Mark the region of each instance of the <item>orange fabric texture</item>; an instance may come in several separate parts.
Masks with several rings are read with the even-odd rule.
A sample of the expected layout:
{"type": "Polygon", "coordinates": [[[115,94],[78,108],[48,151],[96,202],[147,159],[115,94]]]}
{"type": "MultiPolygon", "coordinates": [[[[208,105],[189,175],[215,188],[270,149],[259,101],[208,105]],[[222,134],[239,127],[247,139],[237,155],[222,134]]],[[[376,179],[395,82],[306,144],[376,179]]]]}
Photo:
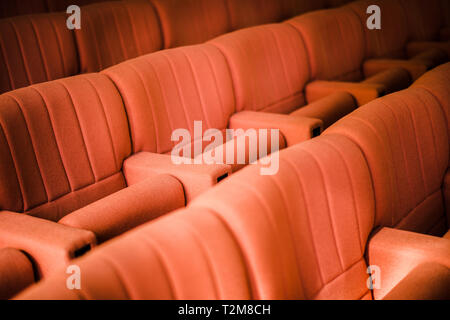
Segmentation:
{"type": "Polygon", "coordinates": [[[284,113],[289,113],[304,105],[305,101],[303,90],[310,76],[306,50],[303,43],[296,30],[289,25],[281,24],[273,24],[240,30],[214,39],[210,43],[219,48],[226,58],[230,69],[233,80],[237,111],[247,110],[284,113]]]}
{"type": "Polygon", "coordinates": [[[18,250],[8,248],[4,248],[0,250],[0,300],[3,300],[11,298],[18,293],[35,282],[33,267],[31,262],[25,254],[18,250]]]}
{"type": "Polygon", "coordinates": [[[327,128],[341,118],[355,110],[357,106],[356,102],[352,95],[346,92],[336,92],[338,93],[331,94],[324,98],[315,101],[291,113],[292,116],[297,116],[311,118],[315,118],[319,119],[323,121],[323,129],[327,128]]]}
{"type": "MultiPolygon", "coordinates": [[[[182,187],[183,205],[218,183],[220,179],[226,177],[232,173],[231,167],[225,164],[174,164],[172,157],[169,155],[164,155],[145,152],[140,152],[127,159],[124,163],[124,173],[129,185],[141,184],[144,179],[158,180],[159,175],[169,175],[177,180],[182,187]]],[[[170,204],[171,200],[162,202],[170,204]]],[[[177,191],[176,187],[171,193],[177,191]]],[[[162,191],[153,190],[157,193],[162,191]]],[[[166,196],[164,194],[159,196],[166,196]]]]}
{"type": "Polygon", "coordinates": [[[287,21],[299,31],[303,39],[309,56],[311,75],[312,79],[319,80],[358,81],[362,79],[361,68],[364,56],[364,36],[361,24],[356,14],[348,8],[341,8],[337,9],[323,10],[307,13],[287,21]]]}
{"type": "Polygon", "coordinates": [[[92,249],[96,244],[95,235],[90,231],[75,229],[53,222],[21,214],[4,211],[0,211],[0,248],[10,247],[24,251],[33,261],[36,275],[40,278],[49,276],[60,267],[64,267],[70,260],[76,257],[79,250],[88,249],[92,249]]]}
{"type": "Polygon", "coordinates": [[[0,20],[0,93],[27,86],[33,84],[65,77],[77,74],[79,70],[76,47],[73,35],[66,27],[66,15],[62,14],[48,14],[18,17],[0,20]]]}
{"type": "Polygon", "coordinates": [[[259,166],[253,166],[236,174],[193,202],[188,209],[165,217],[111,242],[77,263],[83,271],[82,288],[76,292],[67,290],[62,281],[64,275],[53,277],[28,291],[18,299],[32,299],[38,296],[42,299],[62,298],[151,299],[347,299],[371,298],[365,283],[367,277],[364,250],[373,222],[373,195],[369,184],[360,182],[370,180],[369,170],[359,149],[347,139],[340,137],[326,137],[312,140],[281,152],[280,173],[271,177],[259,175],[259,166]],[[170,277],[162,275],[170,268],[170,277]],[[149,272],[162,276],[148,277],[149,272]],[[164,266],[159,262],[163,256],[164,266]]]}
{"type": "Polygon", "coordinates": [[[404,58],[406,54],[405,50],[408,39],[408,29],[407,20],[403,6],[396,0],[364,0],[352,2],[346,6],[357,14],[362,25],[365,37],[365,54],[366,58],[395,58],[399,59],[404,58]],[[376,5],[380,7],[382,18],[382,29],[370,29],[365,26],[368,18],[367,9],[370,5],[376,5]]]}
{"type": "MultiPolygon", "coordinates": [[[[425,263],[430,263],[437,264],[450,269],[450,240],[411,232],[387,228],[383,228],[373,236],[369,243],[367,250],[368,261],[372,265],[378,266],[382,271],[382,281],[383,285],[378,289],[373,290],[375,299],[382,299],[410,273],[417,267],[425,263]]],[[[408,295],[414,294],[427,293],[433,289],[433,284],[407,292],[408,295]]],[[[445,281],[445,277],[440,277],[442,281],[445,281]]],[[[431,276],[429,280],[434,279],[431,276]]]]}
{"type": "Polygon", "coordinates": [[[384,300],[450,300],[450,268],[437,264],[430,263],[421,265],[416,268],[405,278],[390,292],[384,297],[384,300]]]}
{"type": "Polygon", "coordinates": [[[306,98],[309,103],[312,103],[329,95],[339,92],[348,92],[354,97],[358,105],[361,106],[385,94],[387,91],[386,87],[382,84],[376,83],[340,82],[342,81],[313,81],[306,86],[306,98]]]}
{"type": "Polygon", "coordinates": [[[164,47],[169,48],[200,43],[230,31],[229,18],[227,12],[227,5],[224,0],[185,0],[181,1],[175,0],[151,0],[159,16],[164,37],[164,47]]]}
{"type": "Polygon", "coordinates": [[[446,230],[446,220],[441,187],[446,173],[449,161],[449,145],[447,123],[444,112],[437,99],[424,89],[414,88],[384,97],[359,109],[327,130],[324,134],[342,134],[358,144],[363,151],[370,167],[376,196],[377,222],[382,225],[396,227],[402,229],[442,236],[446,230]]]}
{"type": "Polygon", "coordinates": [[[209,44],[205,44],[162,51],[128,61],[104,71],[114,82],[121,94],[125,104],[130,124],[134,153],[144,151],[158,153],[165,153],[170,152],[176,143],[170,140],[173,130],[181,128],[188,129],[194,139],[194,121],[202,121],[203,133],[211,128],[222,130],[227,128],[228,120],[235,110],[233,87],[226,60],[218,49],[209,44]]]}
{"type": "Polygon", "coordinates": [[[71,211],[78,209],[88,203],[83,203],[82,191],[91,186],[96,186],[100,191],[88,190],[93,194],[110,191],[114,192],[126,186],[120,172],[123,160],[130,154],[131,148],[128,125],[121,97],[110,80],[103,75],[91,74],[40,84],[8,93],[0,96],[0,147],[2,158],[0,165],[1,186],[0,205],[2,209],[17,212],[28,212],[44,208],[36,216],[50,220],[57,221],[70,212],[67,208],[66,197],[74,196],[71,211]]]}
{"type": "Polygon", "coordinates": [[[117,236],[142,224],[158,217],[164,214],[185,206],[185,198],[182,185],[178,180],[171,176],[167,175],[159,175],[124,189],[89,205],[68,215],[59,221],[59,223],[75,228],[93,231],[98,242],[103,242],[117,236]]]}
{"type": "Polygon", "coordinates": [[[94,4],[89,6],[83,7],[83,25],[81,29],[75,31],[81,64],[81,72],[96,72],[126,60],[162,49],[162,37],[157,16],[149,1],[145,0],[133,0],[131,1],[122,1],[94,4]]]}

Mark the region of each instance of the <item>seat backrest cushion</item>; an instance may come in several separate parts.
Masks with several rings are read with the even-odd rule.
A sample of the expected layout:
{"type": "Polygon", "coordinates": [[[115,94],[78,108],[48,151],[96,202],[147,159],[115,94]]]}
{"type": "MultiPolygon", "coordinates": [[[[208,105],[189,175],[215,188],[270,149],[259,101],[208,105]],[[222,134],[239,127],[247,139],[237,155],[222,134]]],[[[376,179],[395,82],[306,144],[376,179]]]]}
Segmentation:
{"type": "Polygon", "coordinates": [[[125,186],[121,169],[123,160],[130,154],[131,147],[128,124],[121,97],[110,80],[105,75],[92,74],[84,76],[79,76],[36,85],[0,95],[0,209],[16,212],[23,212],[46,219],[57,221],[69,213],[120,189],[125,186]]]}
{"type": "Polygon", "coordinates": [[[405,12],[399,1],[385,0],[379,0],[375,1],[369,0],[362,0],[349,3],[347,7],[354,11],[358,16],[363,26],[365,38],[365,58],[404,58],[406,45],[408,38],[408,30],[405,12]],[[370,15],[367,12],[367,8],[372,5],[376,5],[380,7],[381,13],[381,29],[370,29],[365,26],[370,15]]]}
{"type": "Polygon", "coordinates": [[[199,44],[230,31],[230,27],[227,6],[225,0],[151,0],[159,16],[164,38],[164,48],[170,48],[187,45],[199,44]]]}
{"type": "Polygon", "coordinates": [[[44,13],[48,11],[46,0],[8,0],[6,1],[0,1],[0,18],[4,18],[23,15],[29,14],[44,13]]]}
{"type": "Polygon", "coordinates": [[[125,235],[114,239],[84,258],[76,262],[83,272],[80,290],[68,290],[66,284],[67,275],[62,270],[21,294],[17,299],[66,299],[75,300],[98,299],[113,300],[117,299],[154,300],[173,300],[186,299],[190,300],[237,299],[251,299],[251,293],[248,285],[250,281],[246,271],[244,258],[228,227],[219,216],[207,210],[185,210],[165,216],[154,223],[144,225],[125,235]]]}
{"type": "Polygon", "coordinates": [[[317,80],[330,80],[357,81],[362,79],[361,68],[364,56],[364,36],[361,23],[355,13],[351,10],[347,8],[340,8],[336,9],[321,10],[308,13],[289,20],[286,22],[294,26],[301,34],[304,40],[307,50],[309,58],[312,79],[317,80]]]}
{"type": "Polygon", "coordinates": [[[443,109],[447,120],[447,124],[449,132],[449,138],[450,136],[450,89],[449,85],[450,81],[450,63],[447,63],[433,69],[425,74],[413,83],[412,87],[421,87],[429,91],[439,101],[440,105],[443,109]]]}
{"type": "Polygon", "coordinates": [[[190,46],[157,52],[131,60],[105,70],[104,73],[112,79],[122,95],[129,119],[134,152],[146,151],[160,153],[169,153],[175,145],[171,140],[171,136],[175,129],[187,129],[194,138],[194,121],[202,121],[202,133],[209,129],[216,129],[223,130],[227,128],[229,118],[235,111],[235,100],[233,92],[233,86],[227,63],[220,50],[210,44],[190,46]]]}
{"type": "Polygon", "coordinates": [[[442,185],[449,161],[449,145],[447,123],[444,112],[436,98],[423,88],[412,88],[376,100],[360,108],[325,131],[324,135],[331,134],[340,134],[346,136],[360,146],[371,170],[376,198],[377,225],[400,228],[406,230],[437,235],[442,235],[447,230],[443,205],[442,185]]]}
{"type": "Polygon", "coordinates": [[[330,136],[312,140],[280,152],[280,170],[276,176],[260,176],[260,166],[249,166],[198,198],[186,209],[159,219],[105,245],[77,263],[83,271],[81,290],[67,290],[66,283],[67,276],[64,272],[27,291],[20,299],[131,299],[370,299],[371,295],[366,285],[367,278],[364,251],[374,218],[374,202],[368,167],[359,148],[345,137],[330,136]]]}
{"type": "Polygon", "coordinates": [[[272,23],[280,21],[283,17],[282,1],[276,0],[226,0],[227,2],[230,18],[232,30],[235,30],[268,23],[272,23]]]}
{"type": "Polygon", "coordinates": [[[237,111],[248,110],[285,113],[289,113],[305,104],[303,90],[309,78],[309,72],[308,59],[305,47],[299,33],[292,26],[285,24],[272,24],[239,30],[212,40],[211,43],[220,49],[226,58],[232,74],[236,98],[237,111]]]}
{"type": "Polygon", "coordinates": [[[251,281],[252,299],[352,299],[371,298],[366,283],[367,276],[364,255],[366,243],[373,224],[374,214],[374,200],[368,167],[359,148],[345,137],[329,137],[311,140],[280,152],[279,172],[273,176],[262,176],[257,165],[237,173],[204,196],[193,201],[191,208],[206,208],[217,213],[231,230],[243,253],[251,281]]]}
{"type": "Polygon", "coordinates": [[[440,30],[443,25],[443,15],[441,11],[441,7],[440,0],[400,0],[407,18],[409,37],[410,41],[428,41],[439,40],[439,36],[440,30]]]}
{"type": "Polygon", "coordinates": [[[162,49],[162,37],[157,16],[149,1],[145,0],[134,0],[130,1],[115,1],[95,4],[83,7],[83,27],[75,32],[79,52],[81,68],[81,72],[96,72],[129,59],[162,49]]]}
{"type": "Polygon", "coordinates": [[[33,84],[57,79],[77,74],[79,70],[77,52],[73,34],[66,26],[66,19],[64,14],[38,14],[4,19],[0,20],[0,93],[27,86],[33,84]]]}

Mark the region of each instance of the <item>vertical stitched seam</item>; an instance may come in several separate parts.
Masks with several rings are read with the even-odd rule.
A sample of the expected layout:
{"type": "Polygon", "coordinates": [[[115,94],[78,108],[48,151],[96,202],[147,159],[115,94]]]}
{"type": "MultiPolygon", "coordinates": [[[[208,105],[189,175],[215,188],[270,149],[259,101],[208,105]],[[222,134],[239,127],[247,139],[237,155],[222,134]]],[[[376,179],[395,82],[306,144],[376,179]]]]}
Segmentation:
{"type": "Polygon", "coordinates": [[[45,61],[40,38],[38,35],[34,22],[30,18],[30,24],[31,24],[34,35],[38,44],[38,52],[39,50],[40,59],[44,68],[45,73],[46,75],[46,79],[47,81],[52,80],[50,76],[50,73],[48,69],[48,65],[45,61]]]}
{"type": "Polygon", "coordinates": [[[62,67],[63,67],[63,72],[64,76],[68,76],[69,75],[69,71],[65,63],[64,59],[64,55],[62,51],[62,41],[60,38],[60,36],[56,30],[56,27],[53,20],[49,21],[49,22],[56,39],[56,42],[62,67]]]}
{"type": "Polygon", "coordinates": [[[159,139],[159,135],[158,128],[156,124],[156,119],[155,115],[153,99],[152,99],[145,82],[140,72],[134,65],[133,62],[127,63],[131,70],[132,70],[136,73],[138,77],[141,82],[146,94],[146,96],[150,110],[152,115],[152,119],[153,125],[155,131],[155,135],[154,140],[155,138],[155,144],[157,152],[158,153],[160,152],[159,139]]]}
{"type": "Polygon", "coordinates": [[[111,149],[113,153],[114,161],[116,167],[116,171],[122,169],[119,167],[117,155],[115,148],[114,142],[112,138],[112,132],[111,127],[109,123],[108,118],[106,115],[105,105],[102,100],[100,95],[97,89],[94,85],[90,79],[86,78],[86,80],[90,85],[93,89],[96,95],[101,106],[102,113],[104,117],[108,130],[108,134],[111,144],[111,149]]]}
{"type": "Polygon", "coordinates": [[[91,159],[88,149],[87,150],[86,140],[84,136],[84,133],[82,129],[77,110],[75,103],[70,92],[63,82],[59,82],[60,85],[64,88],[67,93],[71,103],[75,116],[78,127],[80,131],[81,137],[83,144],[83,148],[86,153],[87,158],[88,162],[91,172],[93,178],[95,182],[98,182],[97,178],[93,170],[91,159]]]}
{"type": "Polygon", "coordinates": [[[4,128],[4,123],[3,125],[2,120],[0,117],[0,130],[2,130],[3,134],[8,145],[8,147],[10,151],[11,159],[13,163],[15,170],[17,183],[19,187],[21,193],[20,196],[22,204],[21,211],[25,211],[25,200],[24,195],[25,195],[23,183],[19,177],[18,168],[18,164],[14,153],[12,147],[10,139],[8,137],[4,128]]]}
{"type": "Polygon", "coordinates": [[[50,197],[48,189],[44,181],[43,176],[42,168],[41,167],[38,160],[37,155],[35,143],[30,131],[28,122],[26,117],[25,116],[22,105],[19,102],[13,95],[7,94],[6,94],[8,97],[15,101],[16,104],[22,116],[28,135],[29,141],[31,142],[31,146],[33,151],[33,156],[37,166],[40,175],[41,181],[45,191],[47,197],[46,202],[48,202],[50,197]]]}
{"type": "Polygon", "coordinates": [[[14,80],[13,78],[10,64],[8,63],[8,59],[4,44],[4,41],[2,36],[0,33],[0,48],[4,59],[3,61],[8,72],[8,75],[10,83],[10,89],[13,90],[16,88],[15,85],[14,80]]]}
{"type": "Polygon", "coordinates": [[[30,84],[32,84],[31,74],[30,73],[27,61],[26,60],[23,45],[20,39],[19,38],[18,32],[15,25],[12,21],[9,21],[9,23],[13,29],[16,37],[17,42],[19,45],[21,55],[22,59],[23,65],[25,69],[29,85],[30,84]]]}
{"type": "Polygon", "coordinates": [[[338,247],[338,243],[336,235],[336,228],[333,216],[331,212],[330,199],[330,194],[328,189],[329,189],[325,180],[325,177],[323,169],[321,165],[317,159],[316,155],[309,151],[305,149],[304,148],[304,152],[310,155],[312,160],[315,162],[319,170],[321,178],[324,188],[326,196],[327,209],[327,215],[329,219],[331,225],[331,229],[337,254],[340,262],[342,272],[345,269],[341,251],[339,245],[338,247]]]}
{"type": "Polygon", "coordinates": [[[47,107],[48,105],[46,101],[40,91],[38,91],[35,87],[31,86],[30,88],[34,90],[40,97],[42,101],[44,104],[44,109],[47,114],[50,125],[55,142],[56,145],[58,150],[58,155],[61,161],[61,162],[65,175],[69,188],[70,186],[71,191],[75,191],[74,190],[71,185],[66,169],[63,159],[62,160],[61,149],[58,140],[55,134],[55,131],[52,119],[49,112],[47,107]]]}
{"type": "Polygon", "coordinates": [[[209,128],[211,128],[211,125],[207,116],[205,108],[205,104],[202,97],[201,92],[199,88],[198,77],[195,72],[193,67],[192,62],[183,49],[182,51],[180,51],[185,57],[188,63],[192,75],[194,79],[194,82],[198,98],[199,98],[201,110],[207,126],[209,128]]]}

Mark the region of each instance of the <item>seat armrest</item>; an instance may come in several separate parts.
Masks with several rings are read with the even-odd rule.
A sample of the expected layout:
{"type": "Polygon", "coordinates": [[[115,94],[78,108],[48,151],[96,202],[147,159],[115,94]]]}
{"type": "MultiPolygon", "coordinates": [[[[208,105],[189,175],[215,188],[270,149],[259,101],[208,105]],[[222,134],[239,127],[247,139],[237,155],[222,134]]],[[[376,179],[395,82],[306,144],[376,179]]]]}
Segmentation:
{"type": "Polygon", "coordinates": [[[72,227],[92,231],[96,236],[99,243],[103,242],[111,239],[138,226],[184,206],[185,204],[185,198],[182,184],[175,178],[169,175],[157,175],[153,178],[147,179],[139,183],[130,186],[70,214],[59,221],[59,223],[72,227]]]}
{"type": "Polygon", "coordinates": [[[376,299],[381,299],[390,291],[410,272],[418,266],[424,263],[437,263],[450,268],[450,240],[412,232],[389,228],[383,228],[370,239],[367,250],[369,265],[380,267],[381,287],[374,290],[374,295],[376,299]]]}
{"type": "Polygon", "coordinates": [[[96,239],[94,234],[90,231],[72,228],[53,222],[22,214],[3,211],[0,214],[0,248],[9,247],[21,250],[28,254],[35,263],[37,268],[37,272],[40,277],[48,276],[52,271],[58,267],[66,265],[71,259],[79,257],[88,251],[96,245],[96,239]]]}
{"type": "Polygon", "coordinates": [[[400,68],[404,69],[408,72],[411,77],[413,81],[417,79],[426,72],[429,68],[428,64],[423,61],[415,60],[386,59],[369,59],[364,62],[363,67],[363,72],[366,78],[371,77],[381,72],[391,69],[396,68],[400,68]]]}
{"type": "Polygon", "coordinates": [[[417,267],[412,271],[393,289],[384,297],[384,300],[446,300],[450,299],[450,268],[434,263],[426,263],[417,267]]]}
{"type": "MultiPolygon", "coordinates": [[[[175,162],[173,158],[179,160],[183,158],[168,155],[158,154],[146,152],[141,152],[132,156],[125,160],[123,168],[124,174],[128,185],[133,185],[147,179],[154,179],[156,175],[163,174],[171,175],[181,182],[184,190],[186,204],[203,192],[215,185],[223,179],[230,175],[232,171],[230,166],[225,164],[198,164],[192,163],[190,164],[175,162]]],[[[192,159],[184,159],[192,162],[192,159]]]]}
{"type": "Polygon", "coordinates": [[[306,86],[306,97],[309,104],[315,101],[330,95],[337,92],[348,92],[354,97],[358,104],[359,107],[385,94],[386,90],[385,86],[381,84],[359,83],[348,82],[332,81],[313,81],[306,86]]]}
{"type": "Polygon", "coordinates": [[[229,128],[234,130],[239,129],[247,130],[250,129],[279,129],[280,133],[284,138],[288,147],[310,139],[321,134],[323,127],[323,123],[320,119],[301,117],[293,117],[289,115],[250,111],[243,111],[233,115],[230,119],[229,124],[229,128]]]}
{"type": "Polygon", "coordinates": [[[337,92],[326,97],[315,101],[291,113],[292,116],[306,117],[311,118],[316,118],[322,120],[324,129],[328,128],[330,126],[338,120],[355,110],[357,108],[357,104],[355,100],[352,95],[346,92],[337,92]]]}
{"type": "Polygon", "coordinates": [[[28,257],[24,253],[19,250],[11,248],[0,249],[0,300],[4,300],[9,299],[31,285],[35,282],[34,272],[32,264],[28,257]]]}

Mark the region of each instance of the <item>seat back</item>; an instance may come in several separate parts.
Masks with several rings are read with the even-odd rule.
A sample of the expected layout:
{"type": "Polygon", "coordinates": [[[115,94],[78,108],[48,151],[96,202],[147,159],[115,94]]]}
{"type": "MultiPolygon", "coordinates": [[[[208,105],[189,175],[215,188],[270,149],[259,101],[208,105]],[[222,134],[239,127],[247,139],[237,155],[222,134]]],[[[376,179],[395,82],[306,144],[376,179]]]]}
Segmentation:
{"type": "Polygon", "coordinates": [[[67,27],[65,14],[41,14],[3,19],[0,20],[0,93],[27,86],[33,84],[70,76],[77,74],[79,70],[77,52],[73,34],[67,27]]]}
{"type": "Polygon", "coordinates": [[[243,29],[217,38],[209,42],[221,50],[225,56],[231,71],[235,90],[237,111],[248,110],[284,113],[289,113],[305,104],[304,88],[309,78],[309,72],[308,59],[305,47],[299,34],[292,26],[285,24],[273,24],[243,29]]]}
{"type": "Polygon", "coordinates": [[[368,163],[372,176],[376,200],[377,225],[393,227],[410,231],[442,236],[447,230],[442,188],[449,161],[449,142],[446,116],[438,99],[423,88],[412,88],[379,99],[360,108],[325,131],[324,135],[331,134],[344,135],[359,145],[368,163]]]}
{"type": "Polygon", "coordinates": [[[353,11],[347,8],[340,8],[336,9],[321,10],[308,13],[286,21],[296,28],[300,33],[304,41],[308,53],[312,80],[328,80],[359,81],[362,77],[361,68],[364,56],[364,36],[359,18],[353,11]]]}
{"type": "Polygon", "coordinates": [[[365,39],[365,58],[405,58],[405,49],[408,38],[408,32],[407,21],[404,9],[401,5],[399,1],[385,0],[379,0],[375,1],[367,0],[362,0],[349,3],[346,7],[354,11],[358,16],[363,27],[365,39]],[[369,16],[366,9],[371,5],[376,5],[380,7],[381,13],[381,29],[370,29],[366,27],[367,20],[369,16]]]}
{"type": "Polygon", "coordinates": [[[407,18],[408,29],[409,33],[409,40],[414,41],[428,41],[439,40],[440,30],[444,23],[440,0],[400,0],[407,18]]]}
{"type": "Polygon", "coordinates": [[[91,74],[39,84],[0,95],[0,210],[4,210],[28,214],[53,221],[57,221],[69,213],[125,187],[125,182],[121,170],[123,161],[131,152],[128,124],[121,97],[110,80],[103,75],[91,74]]]}
{"type": "Polygon", "coordinates": [[[447,63],[433,69],[425,74],[413,83],[411,87],[421,87],[429,91],[439,102],[441,107],[442,107],[447,120],[448,134],[450,138],[450,90],[448,85],[450,82],[450,63],[447,63]]]}
{"type": "Polygon", "coordinates": [[[102,72],[107,75],[114,81],[122,96],[127,111],[130,124],[134,152],[146,151],[160,153],[169,153],[176,144],[171,140],[171,136],[175,129],[187,129],[191,133],[191,137],[195,137],[194,126],[194,121],[202,121],[202,134],[212,128],[222,130],[227,128],[229,118],[235,111],[235,106],[232,81],[225,58],[217,48],[209,44],[205,44],[161,51],[124,62],[102,72]]]}
{"type": "Polygon", "coordinates": [[[169,48],[202,43],[219,35],[229,32],[230,28],[227,6],[225,0],[151,0],[152,3],[156,10],[159,17],[164,38],[164,47],[169,48]]]}
{"type": "Polygon", "coordinates": [[[158,19],[154,10],[148,0],[133,0],[131,1],[113,1],[95,4],[83,7],[83,27],[75,32],[80,59],[81,68],[81,72],[96,72],[126,60],[162,49],[162,37],[158,19]]]}
{"type": "Polygon", "coordinates": [[[187,209],[167,216],[109,243],[77,263],[83,271],[81,290],[66,290],[66,273],[56,276],[27,291],[20,299],[62,299],[308,299],[370,299],[371,295],[366,285],[366,264],[363,257],[367,240],[373,224],[374,204],[369,171],[361,152],[347,137],[330,136],[312,140],[280,152],[280,170],[276,176],[260,176],[258,166],[247,167],[197,199],[187,209]]]}
{"type": "Polygon", "coordinates": [[[283,17],[283,12],[282,1],[276,0],[226,0],[228,7],[232,31],[235,30],[268,23],[272,23],[280,21],[283,17]]]}

